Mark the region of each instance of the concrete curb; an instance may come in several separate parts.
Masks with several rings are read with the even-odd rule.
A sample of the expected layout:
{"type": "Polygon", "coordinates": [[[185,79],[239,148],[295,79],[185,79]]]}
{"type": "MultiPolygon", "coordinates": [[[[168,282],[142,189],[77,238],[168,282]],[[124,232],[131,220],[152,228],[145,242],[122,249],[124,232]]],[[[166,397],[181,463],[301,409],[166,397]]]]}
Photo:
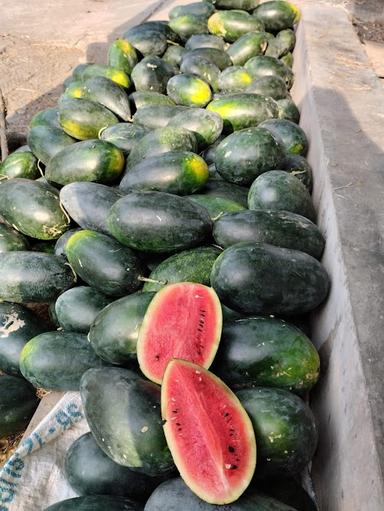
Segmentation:
{"type": "Polygon", "coordinates": [[[383,151],[384,129],[384,89],[370,66],[366,55],[344,11],[327,5],[311,6],[301,1],[303,17],[298,30],[298,42],[295,52],[296,83],[292,92],[301,109],[301,124],[310,139],[309,160],[314,169],[315,178],[313,198],[319,214],[319,226],[328,239],[323,261],[332,278],[332,289],[327,304],[313,317],[313,339],[321,352],[323,375],[312,397],[314,410],[318,418],[320,441],[318,452],[313,465],[313,475],[321,510],[331,511],[384,510],[384,492],[382,475],[384,460],[384,402],[382,361],[384,357],[383,333],[384,329],[384,262],[382,241],[384,234],[384,156],[383,151]]]}

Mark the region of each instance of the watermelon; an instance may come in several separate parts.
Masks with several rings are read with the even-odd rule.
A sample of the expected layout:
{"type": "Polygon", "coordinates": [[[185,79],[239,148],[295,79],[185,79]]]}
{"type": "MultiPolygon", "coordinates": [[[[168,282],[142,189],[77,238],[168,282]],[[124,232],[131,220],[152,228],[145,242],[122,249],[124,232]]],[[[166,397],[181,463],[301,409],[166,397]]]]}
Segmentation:
{"type": "Polygon", "coordinates": [[[124,157],[122,151],[110,143],[103,140],[86,140],[88,141],[78,142],[65,148],[55,155],[49,162],[46,168],[46,178],[50,181],[63,185],[78,181],[87,181],[110,182],[117,179],[120,175],[124,166],[124,157]]]}
{"type": "Polygon", "coordinates": [[[64,208],[75,222],[84,229],[89,229],[108,234],[108,230],[106,224],[106,219],[109,211],[112,206],[122,195],[118,190],[101,184],[90,182],[73,182],[63,187],[60,192],[60,201],[64,208]]]}
{"type": "Polygon", "coordinates": [[[264,24],[245,11],[233,9],[235,10],[219,11],[213,14],[208,20],[208,29],[212,34],[223,37],[227,42],[233,42],[243,35],[249,32],[256,32],[264,30],[264,24]]]}
{"type": "Polygon", "coordinates": [[[208,212],[188,199],[162,192],[132,192],[116,202],[109,212],[108,223],[111,234],[122,244],[137,250],[154,253],[166,253],[194,247],[203,243],[211,233],[212,225],[208,212]]]}
{"type": "Polygon", "coordinates": [[[19,360],[20,354],[25,344],[33,337],[47,330],[45,323],[31,311],[22,305],[4,302],[0,304],[0,370],[7,374],[16,376],[20,376],[19,360]]]}
{"type": "Polygon", "coordinates": [[[302,314],[314,309],[324,301],[328,293],[330,284],[328,275],[322,265],[314,258],[307,254],[298,251],[255,242],[242,242],[225,249],[215,262],[211,274],[211,285],[216,291],[222,303],[235,310],[247,314],[269,314],[292,315],[302,314]]]}
{"type": "Polygon", "coordinates": [[[207,165],[203,159],[195,153],[184,151],[185,152],[169,152],[153,157],[145,159],[136,165],[130,168],[123,178],[120,184],[120,190],[126,193],[129,191],[153,191],[166,192],[178,195],[188,195],[202,188],[208,179],[209,175],[207,165]]]}
{"type": "Polygon", "coordinates": [[[304,184],[298,180],[295,176],[287,172],[279,170],[272,170],[257,177],[250,187],[248,198],[248,203],[249,209],[255,210],[259,209],[280,210],[291,212],[305,217],[314,222],[316,218],[316,212],[313,205],[310,194],[304,184]]]}
{"type": "Polygon", "coordinates": [[[137,357],[141,370],[147,378],[156,383],[161,383],[165,369],[169,361],[174,358],[179,358],[193,362],[207,368],[211,365],[217,351],[222,329],[222,316],[221,305],[215,292],[209,287],[196,283],[175,283],[163,287],[156,295],[147,308],[139,334],[137,346],[137,357]],[[182,321],[186,313],[188,314],[188,322],[182,321]]]}
{"type": "Polygon", "coordinates": [[[32,338],[25,345],[20,356],[20,370],[23,376],[35,386],[50,390],[66,391],[69,390],[78,390],[81,377],[89,368],[102,366],[103,362],[95,353],[84,334],[73,332],[52,331],[43,333],[32,338]]]}
{"type": "Polygon", "coordinates": [[[221,71],[226,68],[232,65],[232,62],[228,54],[224,51],[216,48],[208,47],[201,47],[193,50],[189,50],[183,57],[181,64],[181,71],[184,62],[188,62],[190,58],[195,59],[202,59],[207,60],[216,65],[221,71]]]}
{"type": "Polygon", "coordinates": [[[121,365],[132,365],[137,359],[136,353],[137,349],[137,341],[140,327],[142,323],[146,310],[154,295],[152,292],[137,292],[124,297],[111,303],[105,307],[98,313],[89,329],[88,339],[98,356],[109,363],[121,365]]]}
{"type": "Polygon", "coordinates": [[[167,126],[168,122],[173,118],[179,113],[184,111],[187,107],[172,105],[168,105],[159,104],[155,105],[151,105],[142,107],[139,108],[133,117],[133,122],[140,125],[150,129],[154,129],[163,127],[167,126]]]}
{"type": "Polygon", "coordinates": [[[72,271],[68,266],[63,263],[62,259],[54,255],[37,252],[21,251],[13,251],[0,254],[0,300],[8,301],[17,303],[40,302],[46,303],[52,301],[61,293],[73,285],[74,281],[74,276],[72,271]]]}
{"type": "Polygon", "coordinates": [[[109,142],[121,150],[125,153],[129,153],[137,141],[138,141],[151,131],[143,126],[137,125],[130,123],[119,123],[106,129],[99,134],[99,139],[109,142]]]}
{"type": "Polygon", "coordinates": [[[104,511],[108,508],[108,511],[143,511],[143,507],[142,504],[135,502],[127,498],[115,496],[103,495],[99,495],[95,496],[86,496],[71,498],[54,504],[43,510],[44,511],[104,511]]]}
{"type": "Polygon", "coordinates": [[[305,155],[308,150],[308,140],[303,130],[295,123],[286,119],[270,119],[261,123],[259,127],[266,129],[271,132],[274,137],[283,145],[287,153],[305,155]]]}
{"type": "Polygon", "coordinates": [[[256,466],[256,443],[252,425],[248,416],[234,394],[221,380],[199,365],[182,360],[174,359],[167,365],[161,390],[161,406],[165,435],[174,460],[181,476],[192,491],[203,500],[212,504],[226,504],[236,501],[245,490],[251,481],[256,466]]]}
{"type": "Polygon", "coordinates": [[[63,96],[59,103],[59,118],[61,127],[67,134],[76,139],[81,140],[94,139],[98,137],[100,130],[118,123],[118,118],[112,112],[102,105],[86,99],[74,98],[63,96]]]}
{"type": "Polygon", "coordinates": [[[59,296],[55,303],[55,312],[58,324],[66,331],[70,331],[84,333],[88,333],[90,327],[98,313],[107,305],[110,303],[110,299],[93,288],[85,286],[79,286],[68,290],[59,296]]]}
{"type": "Polygon", "coordinates": [[[143,289],[146,291],[157,291],[168,284],[179,282],[194,282],[209,285],[210,274],[214,262],[221,252],[218,248],[211,246],[195,248],[183,251],[173,255],[158,264],[158,265],[151,273],[148,279],[146,279],[143,289]]]}
{"type": "Polygon", "coordinates": [[[115,68],[124,71],[127,75],[131,74],[132,70],[138,61],[138,57],[135,49],[128,40],[122,39],[118,39],[109,46],[108,55],[108,65],[115,68]]]}
{"type": "Polygon", "coordinates": [[[0,187],[0,215],[15,228],[24,234],[33,238],[44,240],[51,240],[56,239],[68,229],[70,220],[66,213],[62,210],[59,199],[54,193],[48,190],[44,184],[32,180],[21,178],[15,178],[2,183],[0,187]]]}
{"type": "Polygon", "coordinates": [[[82,378],[80,391],[86,417],[91,431],[99,447],[114,461],[120,465],[128,467],[132,470],[151,476],[164,475],[173,470],[174,466],[171,454],[167,447],[162,426],[160,407],[160,387],[153,383],[140,377],[132,371],[120,368],[105,367],[87,371],[82,378]]]}
{"type": "MultiPolygon", "coordinates": [[[[33,153],[41,162],[47,165],[50,159],[67,146],[74,144],[76,140],[68,135],[60,128],[49,126],[37,126],[29,130],[27,139],[33,153]]],[[[40,177],[38,171],[35,177],[40,177]]],[[[19,177],[25,177],[24,175],[19,177]]]]}
{"type": "MultiPolygon", "coordinates": [[[[295,511],[297,510],[284,504],[275,499],[262,494],[257,489],[248,492],[240,497],[236,502],[225,505],[212,505],[205,502],[195,495],[187,486],[180,477],[163,482],[153,493],[147,502],[145,507],[145,511],[179,511],[183,509],[190,511],[295,511]]],[[[302,509],[299,511],[316,511],[312,509],[302,509]]]]}
{"type": "Polygon", "coordinates": [[[234,131],[256,126],[265,120],[270,118],[277,117],[278,113],[278,108],[276,103],[272,98],[249,93],[242,92],[236,93],[226,94],[219,98],[213,100],[207,107],[208,110],[215,112],[221,116],[224,122],[224,129],[228,132],[234,131]]]}
{"type": "Polygon", "coordinates": [[[241,211],[245,209],[243,205],[238,202],[228,198],[211,196],[212,195],[199,194],[195,194],[190,196],[189,195],[189,199],[203,207],[206,208],[210,215],[212,221],[215,222],[222,216],[226,213],[235,212],[241,211]]]}
{"type": "Polygon", "coordinates": [[[169,25],[180,37],[182,41],[186,41],[189,37],[195,34],[203,34],[208,33],[207,16],[196,15],[192,14],[186,14],[175,17],[170,20],[169,25]]]}
{"type": "Polygon", "coordinates": [[[216,179],[210,179],[202,191],[206,196],[214,197],[214,198],[218,197],[231,200],[236,202],[240,204],[245,208],[247,207],[247,202],[248,188],[241,186],[236,185],[232,183],[225,181],[221,178],[220,180],[216,179]]]}
{"type": "Polygon", "coordinates": [[[324,249],[325,241],[321,233],[315,224],[306,218],[300,215],[286,211],[263,209],[254,209],[225,215],[219,218],[214,224],[213,235],[216,242],[219,246],[226,248],[240,242],[261,242],[277,246],[298,250],[309,254],[317,259],[321,258],[324,249]]]}
{"type": "Polygon", "coordinates": [[[179,74],[170,78],[167,84],[167,93],[176,104],[197,107],[204,107],[210,102],[212,95],[209,85],[202,79],[190,74],[179,74]]]}
{"type": "Polygon", "coordinates": [[[168,123],[167,126],[176,127],[181,127],[190,131],[194,134],[200,148],[204,148],[214,143],[219,137],[223,129],[223,122],[220,116],[217,114],[201,108],[195,108],[191,109],[188,109],[176,114],[168,123]]]}
{"type": "Polygon", "coordinates": [[[253,127],[237,131],[225,138],[217,147],[215,153],[215,166],[220,175],[229,182],[241,185],[249,185],[261,174],[265,172],[279,167],[284,161],[285,153],[282,146],[268,131],[261,128],[253,127]]]}
{"type": "MultiPolygon", "coordinates": [[[[157,105],[166,105],[173,106],[176,104],[169,97],[163,94],[157,92],[149,91],[133,91],[129,96],[131,107],[135,110],[148,106],[157,105]]],[[[174,48],[173,44],[170,48],[174,48]]]]}
{"type": "Polygon", "coordinates": [[[254,317],[239,320],[225,324],[218,353],[214,362],[213,371],[229,385],[246,385],[253,384],[273,387],[277,387],[296,392],[310,390],[317,381],[319,376],[320,362],[317,351],[309,339],[302,331],[294,326],[279,319],[263,317],[254,317]]]}
{"type": "Polygon", "coordinates": [[[311,166],[305,158],[299,155],[295,154],[287,154],[283,163],[282,168],[286,171],[294,176],[302,182],[307,188],[310,193],[312,192],[313,182],[313,174],[311,166]]]}
{"type": "Polygon", "coordinates": [[[12,251],[28,250],[28,242],[26,238],[20,233],[8,225],[6,224],[0,223],[0,253],[12,251]]]}
{"type": "Polygon", "coordinates": [[[29,130],[36,126],[42,126],[40,125],[49,126],[60,128],[59,117],[59,111],[56,107],[54,108],[48,108],[41,111],[37,113],[33,116],[29,125],[29,130]]]}
{"type": "MultiPolygon", "coordinates": [[[[164,61],[173,66],[180,66],[181,61],[183,56],[187,51],[183,46],[176,45],[170,44],[162,57],[164,61]]],[[[173,103],[171,99],[171,103],[173,103]]]]}
{"type": "Polygon", "coordinates": [[[258,55],[263,54],[267,46],[270,35],[264,32],[250,32],[243,35],[234,42],[227,50],[227,52],[235,66],[242,66],[251,58],[258,55]]]}
{"type": "Polygon", "coordinates": [[[37,160],[34,154],[30,151],[16,152],[11,154],[0,163],[0,180],[15,178],[24,178],[35,179],[39,177],[40,173],[37,164],[37,160]]]}
{"type": "Polygon", "coordinates": [[[139,501],[146,500],[162,480],[161,478],[152,477],[132,471],[127,467],[120,466],[108,457],[98,446],[91,433],[86,433],[80,437],[71,445],[66,454],[65,459],[65,474],[68,482],[78,495],[104,495],[125,496],[139,501]]]}
{"type": "Polygon", "coordinates": [[[65,92],[65,96],[90,100],[104,106],[120,118],[126,121],[130,120],[131,116],[129,101],[125,89],[113,81],[103,76],[96,76],[79,83],[75,82],[70,85],[65,92]]]}
{"type": "Polygon", "coordinates": [[[114,296],[118,297],[136,291],[141,285],[139,278],[143,270],[142,266],[138,258],[134,252],[128,248],[123,246],[114,239],[101,233],[89,230],[82,230],[73,234],[66,243],[65,247],[65,251],[68,261],[75,272],[85,282],[107,296],[114,296]]]}
{"type": "Polygon", "coordinates": [[[215,9],[212,4],[203,1],[201,2],[196,2],[184,5],[178,5],[172,8],[169,12],[169,18],[171,20],[180,16],[188,15],[192,14],[197,16],[208,17],[213,13],[215,9]]]}
{"type": "Polygon", "coordinates": [[[218,88],[222,91],[227,92],[231,92],[242,91],[248,88],[252,81],[252,77],[243,67],[239,66],[232,66],[222,71],[218,79],[218,88]]]}
{"type": "Polygon", "coordinates": [[[231,10],[232,9],[237,9],[241,10],[250,11],[256,7],[259,4],[260,0],[208,0],[211,2],[219,9],[223,9],[223,10],[227,9],[231,10]]]}
{"type": "Polygon", "coordinates": [[[125,72],[120,69],[112,67],[108,65],[92,64],[84,64],[76,67],[72,75],[78,80],[84,81],[90,78],[97,77],[101,76],[109,79],[119,85],[126,88],[130,87],[131,83],[129,76],[125,72]],[[77,69],[77,73],[74,73],[77,69]]]}
{"type": "MultiPolygon", "coordinates": [[[[180,65],[180,71],[185,74],[197,76],[209,85],[213,91],[218,91],[218,78],[220,74],[220,68],[211,59],[197,55],[192,51],[186,54],[183,58],[180,65]]],[[[212,51],[212,48],[202,48],[201,50],[207,49],[212,51]]]]}
{"type": "Polygon", "coordinates": [[[244,66],[251,76],[256,79],[266,76],[278,76],[283,79],[286,84],[287,88],[290,89],[293,83],[293,75],[292,70],[288,67],[281,61],[274,57],[263,55],[258,55],[253,57],[246,62],[244,66]]]}
{"type": "Polygon", "coordinates": [[[294,102],[289,96],[285,98],[276,100],[278,107],[278,117],[281,119],[286,119],[295,123],[298,124],[300,119],[300,112],[294,102]]]}
{"type": "Polygon", "coordinates": [[[161,93],[165,93],[168,80],[174,75],[173,70],[171,66],[157,56],[151,55],[140,61],[132,70],[132,78],[136,91],[152,91],[161,93]]]}
{"type": "Polygon", "coordinates": [[[197,152],[197,143],[195,135],[186,129],[177,127],[164,127],[166,128],[155,129],[143,137],[132,149],[127,160],[127,169],[135,165],[144,159],[153,156],[172,151],[186,151],[197,152]]]}
{"type": "Polygon", "coordinates": [[[13,376],[0,374],[0,438],[23,431],[28,424],[36,409],[39,401],[32,386],[24,379],[13,376]]]}
{"type": "Polygon", "coordinates": [[[250,417],[254,428],[258,443],[258,475],[278,474],[299,474],[306,466],[313,457],[317,444],[317,431],[314,416],[308,405],[297,396],[283,389],[260,387],[253,387],[237,391],[237,395],[250,417]]]}
{"type": "Polygon", "coordinates": [[[185,46],[185,50],[192,50],[200,48],[213,48],[218,49],[224,51],[225,49],[225,44],[224,40],[220,37],[210,34],[194,34],[186,41],[185,46]]]}
{"type": "Polygon", "coordinates": [[[252,14],[264,24],[266,30],[272,32],[277,32],[288,28],[292,28],[300,19],[300,10],[292,3],[281,0],[271,0],[273,1],[268,1],[257,6],[252,14]]]}
{"type": "Polygon", "coordinates": [[[64,257],[65,259],[65,247],[68,240],[72,235],[73,234],[81,230],[80,228],[73,228],[75,229],[70,229],[67,231],[56,241],[54,249],[54,254],[57,256],[64,257]]]}
{"type": "MultiPolygon", "coordinates": [[[[263,76],[255,80],[247,87],[246,91],[252,93],[271,97],[276,100],[280,100],[286,98],[288,94],[287,88],[285,83],[283,79],[278,76],[272,76],[263,76]]],[[[260,127],[266,127],[261,125],[260,127]]]]}

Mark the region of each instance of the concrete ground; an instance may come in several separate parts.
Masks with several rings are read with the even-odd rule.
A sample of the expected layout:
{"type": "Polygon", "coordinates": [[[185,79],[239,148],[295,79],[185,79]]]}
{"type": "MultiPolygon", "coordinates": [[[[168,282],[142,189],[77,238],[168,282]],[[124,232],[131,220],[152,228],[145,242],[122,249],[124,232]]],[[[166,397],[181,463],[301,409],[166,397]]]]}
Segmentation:
{"type": "MultiPolygon", "coordinates": [[[[25,135],[26,129],[31,118],[36,112],[55,104],[62,91],[62,82],[79,62],[104,62],[108,44],[121,34],[130,26],[139,23],[161,5],[166,13],[172,0],[86,0],[79,2],[72,0],[31,0],[27,3],[23,0],[2,0],[2,10],[0,32],[0,86],[6,102],[7,112],[8,136],[11,146],[19,143],[19,135],[25,135]]],[[[384,44],[378,35],[368,28],[374,25],[382,29],[384,20],[384,2],[380,0],[325,0],[325,3],[342,4],[349,12],[353,22],[357,24],[358,30],[366,35],[365,39],[374,39],[366,44],[366,49],[375,66],[378,76],[384,76],[384,44]]]]}

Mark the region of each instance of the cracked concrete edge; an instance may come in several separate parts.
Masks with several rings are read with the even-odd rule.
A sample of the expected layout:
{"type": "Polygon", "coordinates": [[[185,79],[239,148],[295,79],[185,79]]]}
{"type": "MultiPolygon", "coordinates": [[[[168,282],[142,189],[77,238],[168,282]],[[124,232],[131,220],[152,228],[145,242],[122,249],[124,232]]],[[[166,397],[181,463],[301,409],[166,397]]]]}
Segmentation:
{"type": "Polygon", "coordinates": [[[321,509],[332,511],[367,509],[377,511],[384,509],[383,467],[384,461],[384,398],[382,378],[384,315],[384,263],[382,245],[384,234],[384,183],[383,179],[384,159],[384,89],[370,66],[366,55],[343,9],[321,4],[315,6],[301,0],[303,18],[298,30],[298,42],[295,52],[296,81],[292,94],[301,107],[301,124],[310,139],[309,160],[314,169],[314,200],[319,213],[319,226],[328,238],[323,262],[331,276],[332,288],[327,304],[313,317],[313,339],[320,351],[322,362],[322,377],[312,396],[312,403],[319,424],[320,444],[313,465],[313,475],[321,509]]]}

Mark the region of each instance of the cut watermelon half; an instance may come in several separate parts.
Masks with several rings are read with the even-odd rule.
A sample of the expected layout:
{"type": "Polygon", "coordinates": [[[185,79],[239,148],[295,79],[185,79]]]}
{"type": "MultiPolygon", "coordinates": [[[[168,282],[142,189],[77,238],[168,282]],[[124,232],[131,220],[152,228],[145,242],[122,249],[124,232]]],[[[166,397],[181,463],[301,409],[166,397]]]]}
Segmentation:
{"type": "Polygon", "coordinates": [[[236,396],[223,382],[212,373],[195,364],[181,360],[173,360],[168,365],[165,372],[161,393],[162,416],[165,421],[164,428],[166,439],[174,461],[184,481],[197,496],[211,504],[226,504],[236,501],[248,486],[254,474],[256,463],[256,444],[254,431],[249,417],[236,396]]]}
{"type": "Polygon", "coordinates": [[[137,345],[137,356],[140,367],[146,377],[156,383],[161,383],[166,366],[171,359],[176,358],[191,361],[207,368],[211,365],[216,354],[221,336],[222,324],[222,311],[220,302],[214,290],[204,285],[195,283],[176,283],[164,287],[155,295],[146,312],[139,334],[137,345]]]}

